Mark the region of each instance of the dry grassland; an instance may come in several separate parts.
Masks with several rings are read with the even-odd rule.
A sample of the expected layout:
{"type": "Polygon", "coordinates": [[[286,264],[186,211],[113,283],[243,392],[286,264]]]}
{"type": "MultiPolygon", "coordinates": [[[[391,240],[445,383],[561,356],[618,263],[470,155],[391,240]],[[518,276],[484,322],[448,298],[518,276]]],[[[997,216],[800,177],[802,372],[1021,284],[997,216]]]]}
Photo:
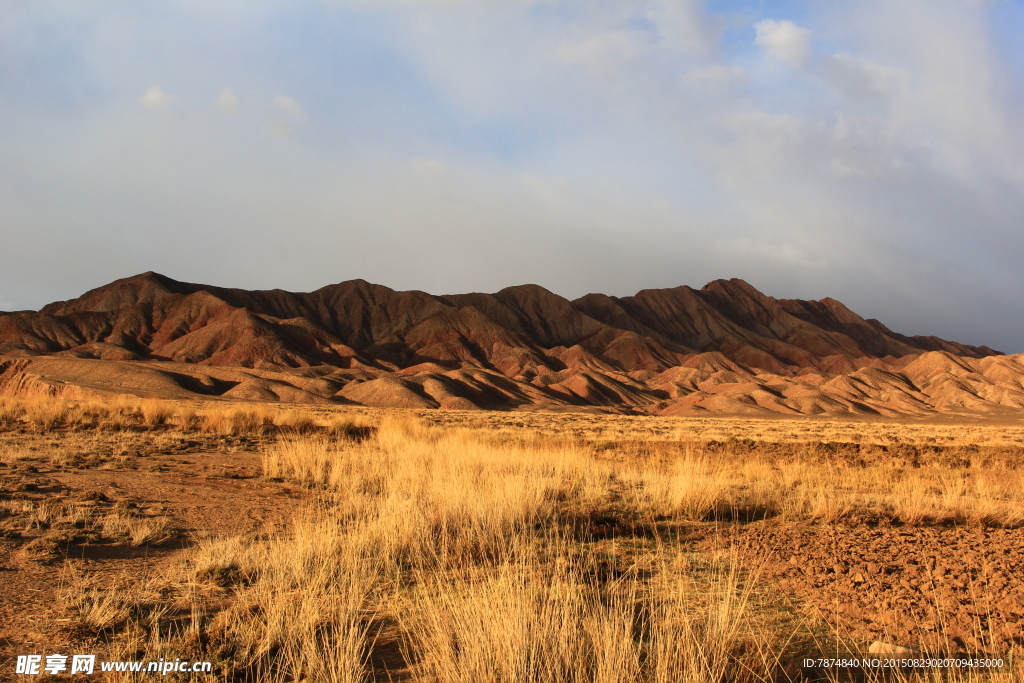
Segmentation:
{"type": "MultiPolygon", "coordinates": [[[[867,644],[806,607],[815,601],[774,584],[805,569],[775,562],[773,551],[743,542],[746,531],[798,529],[800,533],[969,529],[1010,533],[993,552],[1016,558],[1024,522],[1024,430],[1006,425],[636,418],[570,414],[415,413],[122,400],[107,402],[0,399],[0,459],[8,468],[0,486],[0,520],[12,546],[12,572],[28,561],[50,565],[59,573],[62,623],[52,637],[104,652],[108,659],[188,658],[214,661],[213,680],[443,683],[757,681],[842,678],[840,672],[800,669],[802,657],[864,652],[867,644]],[[173,516],[147,515],[99,494],[70,496],[68,490],[33,480],[92,469],[132,473],[177,452],[230,454],[246,450],[259,458],[259,471],[241,477],[299,491],[287,529],[200,537],[175,528],[173,516]],[[94,543],[152,549],[167,556],[147,575],[114,575],[76,561],[74,549],[94,543]]],[[[990,608],[974,636],[942,641],[949,649],[1009,656],[1024,640],[1024,619],[1009,607],[990,608]]],[[[904,556],[872,569],[830,568],[830,579],[879,590],[903,580],[904,556]]],[[[1018,680],[1010,665],[996,672],[893,673],[885,680],[1018,680]]],[[[929,599],[923,583],[912,588],[929,599]]]]}

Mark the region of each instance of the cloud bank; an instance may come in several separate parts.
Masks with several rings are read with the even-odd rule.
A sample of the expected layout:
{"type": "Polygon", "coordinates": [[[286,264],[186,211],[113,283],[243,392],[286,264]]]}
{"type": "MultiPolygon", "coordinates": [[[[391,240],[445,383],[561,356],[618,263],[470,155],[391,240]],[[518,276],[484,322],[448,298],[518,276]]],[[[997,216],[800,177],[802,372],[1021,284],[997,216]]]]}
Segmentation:
{"type": "Polygon", "coordinates": [[[1015,37],[1024,27],[1024,10],[1014,3],[934,3],[917,0],[785,4],[654,0],[611,3],[560,1],[407,3],[397,2],[107,4],[80,8],[43,1],[9,6],[0,21],[0,143],[0,301],[29,309],[120,277],[150,269],[209,284],[306,290],[357,276],[384,285],[438,292],[487,291],[531,281],[571,298],[595,290],[624,296],[645,287],[698,286],[718,277],[741,277],[775,297],[834,297],[904,333],[930,333],[1011,352],[1024,350],[1024,235],[1019,226],[1024,204],[1024,51],[1015,37]]]}

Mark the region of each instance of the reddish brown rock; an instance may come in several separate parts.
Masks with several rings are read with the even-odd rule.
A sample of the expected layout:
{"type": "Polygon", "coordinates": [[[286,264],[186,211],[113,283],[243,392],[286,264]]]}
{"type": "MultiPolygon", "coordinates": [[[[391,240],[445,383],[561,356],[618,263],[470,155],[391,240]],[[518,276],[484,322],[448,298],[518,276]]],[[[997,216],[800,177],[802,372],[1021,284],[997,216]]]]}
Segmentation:
{"type": "Polygon", "coordinates": [[[400,292],[358,280],[331,285],[313,292],[251,291],[179,282],[152,272],[99,287],[76,299],[50,304],[38,312],[0,313],[0,391],[106,391],[147,395],[198,394],[258,400],[352,401],[369,405],[431,407],[465,401],[484,408],[512,408],[527,405],[591,405],[607,410],[673,415],[713,412],[747,413],[896,415],[1024,409],[1024,363],[1020,357],[930,337],[906,337],[860,317],[835,300],[775,300],[740,280],[717,280],[698,290],[687,287],[645,291],[623,299],[594,293],[571,302],[533,284],[508,288],[496,293],[435,296],[419,291],[400,292]],[[260,370],[229,381],[201,368],[260,370]],[[304,384],[313,378],[322,382],[312,390],[304,384]]]}

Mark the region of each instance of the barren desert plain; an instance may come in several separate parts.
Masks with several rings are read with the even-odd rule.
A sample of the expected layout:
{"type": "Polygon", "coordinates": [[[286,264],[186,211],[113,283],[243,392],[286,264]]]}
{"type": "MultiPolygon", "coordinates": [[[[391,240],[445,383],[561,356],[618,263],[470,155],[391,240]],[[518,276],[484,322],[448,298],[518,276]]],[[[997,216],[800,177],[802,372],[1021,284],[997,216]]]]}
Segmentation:
{"type": "MultiPolygon", "coordinates": [[[[181,283],[149,272],[34,312],[0,313],[0,677],[14,681],[19,656],[92,654],[100,661],[210,661],[210,672],[169,671],[166,680],[498,682],[611,682],[866,680],[1013,681],[1023,676],[1014,654],[1024,648],[1024,358],[929,337],[905,337],[832,301],[776,300],[735,279],[698,289],[649,290],[625,299],[592,295],[570,302],[534,286],[444,298],[350,282],[308,294],[231,290],[181,283]]],[[[152,680],[153,672],[95,671],[101,680],[152,680]]]]}

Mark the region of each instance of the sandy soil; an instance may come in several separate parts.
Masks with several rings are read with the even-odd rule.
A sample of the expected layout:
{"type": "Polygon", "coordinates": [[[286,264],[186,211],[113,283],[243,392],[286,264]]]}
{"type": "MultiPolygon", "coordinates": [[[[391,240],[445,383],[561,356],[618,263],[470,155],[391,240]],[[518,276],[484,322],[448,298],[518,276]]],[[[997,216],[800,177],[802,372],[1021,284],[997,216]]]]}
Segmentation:
{"type": "Polygon", "coordinates": [[[1018,570],[1024,560],[1024,529],[989,529],[962,527],[905,527],[781,524],[768,521],[741,527],[724,529],[712,544],[735,543],[744,549],[745,564],[762,579],[795,598],[807,617],[827,623],[831,634],[856,650],[878,640],[937,653],[963,652],[1004,654],[1024,645],[1024,579],[1018,570]]]}
{"type": "Polygon", "coordinates": [[[97,516],[117,507],[130,509],[140,517],[165,517],[169,520],[171,537],[159,544],[136,547],[109,539],[67,544],[57,555],[37,557],[26,552],[26,547],[47,530],[17,528],[18,517],[8,518],[0,546],[0,680],[13,669],[7,660],[19,654],[63,652],[71,646],[82,646],[82,635],[64,628],[70,621],[61,599],[62,588],[70,582],[69,567],[73,565],[82,581],[94,575],[100,585],[111,586],[126,582],[145,582],[171,563],[181,551],[206,536],[271,532],[284,529],[304,493],[286,485],[257,478],[259,467],[258,443],[235,438],[190,440],[171,452],[147,452],[147,439],[143,433],[135,440],[140,449],[119,465],[113,458],[96,467],[54,468],[42,457],[18,460],[0,467],[0,486],[4,493],[31,502],[59,501],[93,509],[97,516]]]}

